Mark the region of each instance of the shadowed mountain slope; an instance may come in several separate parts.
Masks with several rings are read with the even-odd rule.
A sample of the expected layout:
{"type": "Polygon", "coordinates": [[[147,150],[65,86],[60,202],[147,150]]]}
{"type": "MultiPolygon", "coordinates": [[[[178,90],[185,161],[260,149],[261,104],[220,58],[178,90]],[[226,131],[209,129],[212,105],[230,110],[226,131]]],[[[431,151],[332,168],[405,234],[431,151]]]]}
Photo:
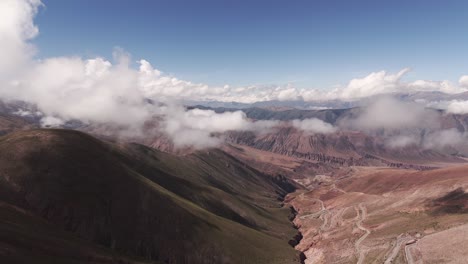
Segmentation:
{"type": "MultiPolygon", "coordinates": [[[[57,232],[67,244],[70,240],[66,236],[73,236],[78,246],[85,251],[80,256],[96,255],[86,247],[104,246],[111,256],[114,251],[131,258],[140,257],[146,261],[159,261],[166,263],[298,263],[298,254],[288,245],[288,241],[296,232],[288,221],[289,209],[281,207],[280,198],[293,188],[285,179],[266,176],[252,169],[221,151],[198,152],[184,157],[178,157],[163,153],[138,145],[110,145],[81,132],[65,130],[30,130],[13,133],[0,138],[0,199],[5,205],[1,211],[2,220],[9,216],[20,224],[11,228],[2,240],[3,249],[10,247],[10,251],[0,250],[0,258],[19,261],[24,254],[29,254],[32,249],[30,244],[20,243],[34,226],[47,225],[34,239],[35,243],[48,245],[40,254],[44,263],[59,251],[49,239],[57,232]]],[[[78,257],[75,262],[86,262],[78,257]]]]}

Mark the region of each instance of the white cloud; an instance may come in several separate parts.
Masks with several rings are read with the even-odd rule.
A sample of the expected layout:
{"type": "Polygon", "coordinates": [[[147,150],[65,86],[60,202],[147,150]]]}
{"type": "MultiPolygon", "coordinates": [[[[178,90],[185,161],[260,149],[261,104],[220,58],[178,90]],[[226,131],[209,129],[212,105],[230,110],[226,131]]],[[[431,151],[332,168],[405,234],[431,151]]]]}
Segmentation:
{"type": "Polygon", "coordinates": [[[39,62],[31,62],[29,69],[15,85],[0,91],[3,97],[31,102],[35,104],[46,116],[56,116],[64,120],[78,119],[84,122],[109,122],[128,127],[133,129],[142,125],[151,115],[150,109],[144,102],[144,97],[135,85],[138,79],[138,73],[123,64],[112,65],[109,61],[100,58],[85,60],[80,58],[64,57],[46,59],[39,62]]]}
{"type": "Polygon", "coordinates": [[[279,123],[276,121],[261,121],[253,122],[247,119],[245,113],[241,111],[218,113],[211,110],[194,109],[186,110],[181,106],[175,105],[169,105],[160,109],[161,113],[164,118],[162,124],[163,129],[167,135],[171,138],[176,147],[185,147],[190,146],[196,148],[214,147],[222,141],[222,137],[221,133],[228,131],[238,130],[262,131],[269,130],[279,123]]]}
{"type": "Polygon", "coordinates": [[[446,111],[446,113],[457,114],[467,114],[468,112],[468,101],[466,100],[452,100],[448,101],[442,100],[444,101],[433,101],[425,103],[426,106],[432,108],[441,109],[446,111]]]}
{"type": "Polygon", "coordinates": [[[33,53],[34,48],[28,41],[38,35],[38,30],[32,21],[42,3],[37,0],[2,0],[0,4],[0,39],[2,44],[0,66],[0,95],[3,99],[20,100],[32,103],[45,115],[43,123],[50,123],[48,117],[58,118],[63,121],[78,119],[85,122],[111,122],[130,127],[140,127],[151,114],[143,103],[145,98],[136,85],[138,78],[138,72],[128,67],[128,59],[123,52],[116,52],[118,63],[114,65],[110,62],[100,58],[86,60],[76,57],[64,57],[50,58],[43,60],[34,60],[33,53]]]}
{"type": "Polygon", "coordinates": [[[428,135],[424,140],[423,147],[430,149],[438,149],[446,147],[455,147],[466,144],[466,139],[465,135],[454,128],[450,129],[437,131],[428,135]]]}
{"type": "Polygon", "coordinates": [[[291,87],[292,88],[281,89],[278,93],[278,100],[282,101],[291,100],[298,100],[299,96],[297,90],[291,87]]]}
{"type": "Polygon", "coordinates": [[[15,78],[17,73],[21,70],[35,51],[34,47],[26,42],[38,35],[39,30],[34,24],[32,19],[37,12],[41,2],[38,0],[27,0],[22,1],[14,0],[2,0],[0,3],[0,41],[1,45],[0,54],[0,81],[10,81],[15,78]]]}
{"type": "Polygon", "coordinates": [[[468,113],[468,101],[457,100],[453,100],[446,103],[446,107],[445,108],[448,113],[460,114],[464,114],[468,113]]]}
{"type": "Polygon", "coordinates": [[[468,75],[463,75],[465,76],[461,76],[459,80],[459,85],[463,87],[468,88],[468,75]]]}
{"type": "Polygon", "coordinates": [[[262,134],[273,132],[274,132],[274,130],[280,126],[282,122],[278,120],[257,120],[253,122],[249,122],[249,125],[243,130],[247,130],[256,132],[262,134]]]}
{"type": "MultiPolygon", "coordinates": [[[[425,81],[405,82],[401,79],[410,70],[404,69],[394,74],[383,71],[372,73],[364,77],[351,80],[347,86],[325,91],[310,89],[299,89],[291,85],[279,86],[256,86],[232,87],[228,85],[213,87],[184,80],[165,74],[143,59],[139,60],[139,69],[129,67],[131,60],[130,55],[121,49],[115,49],[113,62],[101,57],[86,59],[75,57],[60,57],[38,60],[34,58],[36,48],[29,42],[40,33],[33,19],[42,3],[38,0],[1,0],[0,5],[0,42],[3,46],[0,50],[0,95],[2,99],[22,100],[34,104],[43,115],[42,121],[44,125],[59,125],[67,121],[75,119],[91,123],[109,123],[134,131],[139,131],[143,124],[157,115],[163,115],[164,131],[172,137],[177,146],[192,145],[198,147],[214,146],[221,140],[215,134],[231,130],[265,131],[279,125],[279,121],[263,121],[253,122],[247,119],[243,112],[235,112],[218,114],[212,111],[194,109],[187,111],[180,107],[160,109],[156,106],[148,104],[146,99],[167,102],[180,99],[189,100],[208,100],[249,102],[276,100],[314,100],[343,99],[350,100],[384,93],[432,90],[454,93],[468,90],[467,76],[460,77],[459,86],[454,85],[447,81],[425,81]]],[[[369,107],[367,111],[354,122],[359,127],[365,128],[410,126],[423,120],[429,120],[420,108],[390,101],[382,101],[369,107]]],[[[317,119],[296,120],[291,123],[299,129],[312,133],[330,133],[336,130],[333,126],[317,119]]],[[[463,102],[454,101],[448,107],[448,111],[457,112],[467,112],[463,102]]]]}
{"type": "Polygon", "coordinates": [[[463,145],[466,145],[466,138],[465,134],[460,132],[454,128],[449,129],[431,131],[423,136],[417,134],[405,135],[389,136],[385,141],[386,146],[393,148],[401,148],[411,146],[418,146],[427,149],[442,149],[446,147],[450,147],[457,148],[463,145]]]}
{"type": "MultiPolygon", "coordinates": [[[[162,119],[163,129],[174,141],[175,145],[184,146],[207,147],[216,145],[220,139],[214,134],[232,130],[266,131],[278,123],[274,121],[253,122],[247,119],[243,112],[230,112],[218,114],[212,111],[196,109],[186,111],[181,107],[159,107],[146,102],[148,98],[162,100],[167,104],[174,99],[187,98],[208,98],[230,93],[231,87],[211,88],[202,84],[196,84],[165,75],[161,71],[154,69],[147,60],[139,60],[140,68],[136,70],[129,67],[130,55],[118,47],[113,51],[114,63],[102,58],[83,59],[78,57],[58,57],[35,61],[31,52],[32,46],[27,42],[38,34],[38,30],[32,20],[42,2],[31,0],[5,0],[0,3],[0,9],[3,15],[0,24],[0,36],[8,49],[0,51],[8,64],[17,63],[21,70],[10,71],[10,67],[0,67],[0,95],[3,99],[20,100],[34,104],[44,115],[41,120],[42,126],[59,126],[70,120],[78,120],[87,123],[112,125],[124,130],[125,135],[134,135],[127,131],[140,132],[146,122],[158,115],[162,119]]],[[[243,91],[247,94],[253,91],[249,88],[243,91]]],[[[25,112],[17,112],[22,115],[29,114],[25,112]]]]}
{"type": "Polygon", "coordinates": [[[396,92],[400,90],[401,85],[400,81],[403,75],[410,71],[406,68],[395,74],[388,74],[386,71],[374,72],[363,78],[352,79],[347,86],[341,92],[341,96],[344,98],[357,98],[370,96],[385,93],[389,93],[396,92]]]}
{"type": "Polygon", "coordinates": [[[46,127],[59,127],[64,124],[64,121],[61,119],[56,117],[50,116],[46,116],[40,120],[41,126],[46,127]]]}
{"type": "Polygon", "coordinates": [[[153,68],[149,62],[145,60],[140,60],[139,75],[138,85],[145,97],[151,98],[159,100],[170,98],[173,99],[197,99],[201,100],[208,99],[213,99],[222,95],[227,91],[226,87],[219,88],[213,87],[209,87],[203,84],[197,84],[190,82],[177,79],[177,78],[165,75],[160,71],[153,68]]]}
{"type": "Polygon", "coordinates": [[[410,68],[405,68],[395,74],[390,74],[385,71],[374,72],[363,78],[354,79],[349,82],[348,86],[339,91],[338,92],[337,97],[343,99],[347,99],[362,98],[375,95],[379,95],[393,93],[412,93],[420,91],[437,91],[447,93],[458,93],[466,91],[468,90],[463,87],[457,86],[446,80],[442,81],[418,80],[411,82],[405,82],[401,80],[406,74],[410,72],[410,68]]]}
{"type": "MultiPolygon", "coordinates": [[[[232,101],[250,103],[260,101],[281,100],[303,100],[307,101],[337,99],[351,100],[379,94],[402,92],[429,91],[439,91],[451,93],[466,91],[467,76],[460,78],[460,86],[453,85],[448,81],[432,81],[420,80],[412,82],[405,82],[401,79],[410,71],[406,68],[396,73],[389,73],[385,71],[373,72],[366,76],[353,79],[345,86],[326,91],[311,89],[299,89],[290,84],[283,86],[274,85],[270,86],[255,85],[242,87],[232,87],[228,85],[214,87],[199,83],[194,83],[176,78],[165,74],[151,65],[148,61],[141,59],[139,69],[133,72],[138,80],[133,84],[135,91],[137,88],[143,97],[159,100],[175,99],[192,100],[214,100],[228,102],[232,101]]],[[[25,63],[30,66],[34,48],[28,41],[38,35],[38,29],[33,22],[33,18],[41,4],[40,0],[5,0],[1,2],[0,14],[3,18],[0,24],[0,37],[2,41],[2,49],[0,53],[2,57],[0,69],[3,77],[12,77],[7,81],[13,81],[21,77],[12,65],[22,65],[21,69],[27,69],[25,63]]],[[[86,67],[84,74],[88,77],[99,78],[110,72],[115,67],[108,61],[101,58],[97,58],[89,60],[84,60],[86,67]]],[[[117,61],[116,65],[128,65],[130,60],[128,55],[117,49],[117,56],[121,61],[117,61]]],[[[61,58],[63,65],[66,59],[71,60],[66,64],[76,64],[81,58],[61,58]]],[[[43,66],[50,68],[50,64],[43,66]]],[[[45,62],[51,63],[50,59],[45,62]]],[[[56,69],[63,71],[67,69],[56,69]]]]}
{"type": "Polygon", "coordinates": [[[419,91],[438,91],[446,93],[460,93],[468,90],[468,85],[465,89],[462,85],[457,86],[448,81],[438,81],[418,80],[411,82],[405,82],[401,80],[410,70],[406,68],[394,74],[384,71],[374,72],[362,78],[352,79],[347,86],[341,87],[326,91],[314,89],[297,88],[290,84],[283,86],[274,85],[270,86],[255,85],[242,87],[232,87],[227,85],[220,87],[213,87],[203,84],[197,84],[172,77],[164,75],[161,71],[153,68],[149,62],[142,60],[140,62],[140,85],[146,96],[156,98],[173,98],[191,100],[207,101],[211,100],[227,102],[234,102],[252,103],[260,101],[268,101],[277,100],[282,101],[299,100],[310,101],[333,100],[337,99],[346,100],[352,100],[377,95],[395,93],[413,93],[419,91]]]}
{"type": "Polygon", "coordinates": [[[442,81],[441,81],[418,80],[413,82],[407,83],[405,89],[410,92],[423,91],[435,91],[452,94],[458,93],[466,91],[466,89],[457,86],[446,80],[442,81]]]}
{"type": "Polygon", "coordinates": [[[424,108],[424,106],[416,103],[404,102],[391,97],[384,96],[372,101],[369,105],[363,107],[361,113],[355,118],[350,118],[342,121],[340,125],[346,128],[348,127],[359,130],[390,129],[390,130],[405,129],[425,127],[431,127],[439,123],[436,121],[437,115],[433,110],[424,108]]]}
{"type": "Polygon", "coordinates": [[[297,100],[312,101],[333,100],[337,99],[342,100],[353,100],[371,96],[395,93],[412,93],[422,91],[437,91],[445,93],[459,93],[468,91],[468,79],[460,79],[460,85],[458,86],[446,80],[441,81],[419,80],[408,82],[403,81],[403,77],[410,72],[410,69],[406,68],[396,73],[389,73],[385,71],[373,72],[368,75],[361,78],[352,79],[346,86],[335,88],[327,91],[314,89],[301,89],[294,87],[290,84],[283,86],[255,86],[225,89],[221,94],[215,94],[209,99],[223,101],[235,101],[249,103],[259,101],[280,100],[278,101],[297,100]]]}
{"type": "Polygon", "coordinates": [[[332,125],[321,120],[316,118],[309,118],[311,119],[298,120],[294,120],[293,119],[292,124],[294,127],[307,133],[315,134],[316,133],[320,133],[324,134],[336,132],[336,128],[332,125]]]}

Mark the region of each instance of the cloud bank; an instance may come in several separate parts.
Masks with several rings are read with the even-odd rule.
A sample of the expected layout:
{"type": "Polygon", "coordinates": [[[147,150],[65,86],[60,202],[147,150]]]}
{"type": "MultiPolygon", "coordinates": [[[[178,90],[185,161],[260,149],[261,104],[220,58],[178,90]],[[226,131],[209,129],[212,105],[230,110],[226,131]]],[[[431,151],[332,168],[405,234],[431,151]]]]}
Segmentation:
{"type": "Polygon", "coordinates": [[[376,98],[367,105],[361,107],[356,115],[346,118],[339,123],[340,129],[348,129],[362,131],[382,139],[385,146],[392,148],[402,148],[414,146],[424,149],[442,149],[448,147],[456,148],[465,144],[466,140],[466,135],[454,128],[448,129],[443,129],[441,122],[442,114],[431,108],[427,108],[422,104],[411,102],[405,102],[389,96],[381,96],[376,98]]]}
{"type": "Polygon", "coordinates": [[[402,148],[414,146],[423,148],[424,149],[435,149],[442,150],[445,148],[450,147],[456,149],[461,146],[465,146],[467,137],[466,133],[463,133],[454,128],[449,129],[430,131],[426,134],[420,135],[416,134],[410,135],[405,135],[391,136],[386,139],[385,145],[391,148],[402,148]]]}
{"type": "Polygon", "coordinates": [[[179,105],[162,106],[160,110],[160,115],[166,117],[162,123],[162,128],[172,139],[175,146],[180,147],[190,146],[199,149],[209,147],[214,147],[222,142],[222,136],[219,134],[229,131],[267,131],[278,125],[279,121],[257,121],[255,122],[248,120],[245,113],[241,111],[217,113],[211,110],[194,109],[188,110],[179,105]]]}
{"type": "MultiPolygon", "coordinates": [[[[198,147],[215,146],[221,138],[215,135],[231,130],[249,130],[259,132],[267,131],[278,125],[279,121],[251,121],[241,112],[224,113],[219,114],[212,111],[195,109],[186,111],[182,106],[173,106],[176,100],[207,100],[247,102],[278,100],[302,100],[306,101],[336,99],[348,100],[386,93],[424,91],[440,91],[448,93],[456,93],[468,90],[468,76],[462,76],[457,85],[446,81],[423,81],[406,82],[402,79],[410,70],[404,69],[397,73],[375,72],[361,78],[353,79],[345,86],[326,91],[296,88],[291,85],[279,86],[258,86],[232,87],[228,85],[215,87],[183,80],[166,74],[155,68],[145,59],[138,60],[139,67],[135,69],[130,66],[133,58],[121,49],[116,49],[112,60],[100,57],[87,58],[64,56],[39,60],[34,57],[38,50],[31,42],[39,33],[39,29],[34,23],[34,18],[42,4],[41,0],[1,0],[0,5],[0,42],[2,46],[0,51],[0,97],[4,100],[19,100],[33,104],[40,113],[34,113],[44,126],[59,126],[70,120],[79,120],[85,123],[112,123],[125,130],[138,134],[146,122],[155,118],[161,120],[161,130],[170,136],[178,146],[190,145],[198,147]],[[165,107],[148,103],[149,99],[156,102],[162,102],[165,107]]],[[[391,128],[408,127],[423,120],[430,120],[426,113],[419,108],[389,100],[368,106],[367,112],[352,122],[356,127],[372,129],[378,127],[391,128]]],[[[293,120],[292,125],[309,133],[330,133],[336,131],[335,127],[317,119],[293,120]]],[[[465,102],[454,101],[446,108],[449,112],[460,113],[468,111],[465,102]]]]}
{"type": "Polygon", "coordinates": [[[431,109],[426,109],[423,105],[412,102],[404,102],[392,97],[384,96],[375,99],[370,103],[362,107],[362,110],[356,117],[343,120],[340,125],[345,128],[350,128],[363,131],[380,129],[393,130],[397,130],[419,128],[432,128],[438,123],[437,118],[437,113],[431,109]]]}

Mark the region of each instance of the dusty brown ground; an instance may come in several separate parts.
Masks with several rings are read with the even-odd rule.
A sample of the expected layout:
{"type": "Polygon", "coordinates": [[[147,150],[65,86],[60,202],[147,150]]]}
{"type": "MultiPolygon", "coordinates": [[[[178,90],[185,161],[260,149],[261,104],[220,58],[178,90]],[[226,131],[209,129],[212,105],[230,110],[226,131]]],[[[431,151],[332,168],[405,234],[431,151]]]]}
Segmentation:
{"type": "Polygon", "coordinates": [[[340,180],[322,176],[309,176],[315,180],[322,180],[321,184],[309,191],[300,191],[290,195],[288,199],[298,212],[295,222],[304,237],[296,248],[304,252],[307,258],[304,263],[465,263],[468,256],[468,216],[466,208],[468,205],[464,195],[468,190],[468,167],[464,165],[423,172],[407,170],[383,168],[357,167],[346,177],[340,180]]]}
{"type": "Polygon", "coordinates": [[[468,224],[460,226],[443,231],[428,235],[418,241],[417,246],[421,252],[423,263],[467,263],[468,259],[468,247],[467,243],[468,237],[468,224]],[[442,243],[444,246],[440,246],[442,243]]]}

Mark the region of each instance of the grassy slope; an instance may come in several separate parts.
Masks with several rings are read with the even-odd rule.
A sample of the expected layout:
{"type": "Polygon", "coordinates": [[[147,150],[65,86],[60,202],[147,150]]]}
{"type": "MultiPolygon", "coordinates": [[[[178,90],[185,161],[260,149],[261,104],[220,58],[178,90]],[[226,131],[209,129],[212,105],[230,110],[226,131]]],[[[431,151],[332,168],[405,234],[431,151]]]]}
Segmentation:
{"type": "Polygon", "coordinates": [[[145,263],[142,259],[138,260],[135,258],[130,259],[110,250],[78,237],[70,233],[57,228],[52,224],[38,216],[17,207],[9,205],[4,203],[0,203],[0,259],[2,263],[69,263],[73,264],[78,263],[93,263],[97,264],[106,263],[145,263]]]}
{"type": "MultiPolygon", "coordinates": [[[[33,130],[11,134],[0,139],[0,200],[29,210],[45,218],[59,228],[75,233],[81,237],[130,256],[141,256],[148,260],[157,259],[171,263],[289,263],[297,261],[297,254],[286,242],[295,232],[287,221],[288,210],[280,207],[275,199],[284,193],[288,186],[258,173],[221,152],[199,153],[182,159],[138,146],[111,146],[80,132],[60,130],[33,130]]],[[[13,244],[22,237],[11,235],[13,244]]],[[[28,223],[23,228],[30,228],[28,223]]]]}

